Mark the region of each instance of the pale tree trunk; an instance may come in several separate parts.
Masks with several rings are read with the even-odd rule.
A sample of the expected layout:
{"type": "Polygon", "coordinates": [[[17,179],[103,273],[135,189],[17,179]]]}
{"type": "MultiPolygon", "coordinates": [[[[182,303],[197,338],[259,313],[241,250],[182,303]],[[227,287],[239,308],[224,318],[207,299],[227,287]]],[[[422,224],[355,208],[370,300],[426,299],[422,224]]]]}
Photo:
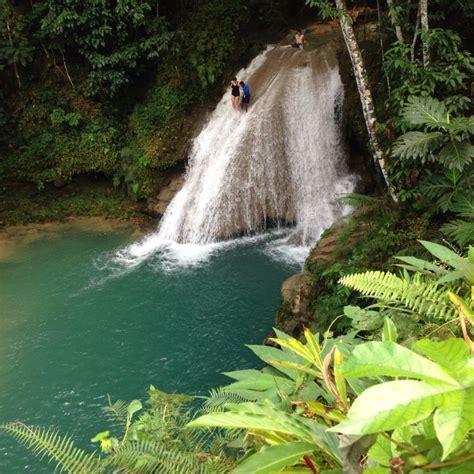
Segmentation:
{"type": "Polygon", "coordinates": [[[389,8],[390,16],[393,27],[394,26],[397,39],[400,43],[404,43],[404,40],[401,27],[399,23],[399,21],[398,16],[394,7],[394,5],[393,0],[386,0],[389,8]]]}
{"type": "MultiPolygon", "coordinates": [[[[385,54],[384,47],[382,31],[382,24],[381,15],[380,4],[379,0],[376,0],[377,13],[378,21],[379,36],[380,48],[382,64],[384,62],[384,58],[385,54]]],[[[391,93],[391,87],[389,78],[388,74],[385,74],[387,85],[388,94],[390,97],[391,93]]]]}
{"type": "Polygon", "coordinates": [[[420,0],[419,4],[420,12],[421,29],[424,34],[422,37],[423,41],[422,54],[423,52],[423,64],[425,68],[429,64],[430,60],[429,47],[428,40],[426,35],[429,31],[428,16],[428,0],[420,0]]]}
{"type": "MultiPolygon", "coordinates": [[[[10,47],[13,48],[13,43],[10,24],[8,17],[7,16],[6,22],[7,34],[10,47]]],[[[13,61],[13,67],[16,78],[18,84],[18,88],[21,89],[22,86],[20,77],[16,61],[13,61]]]]}
{"type": "Polygon", "coordinates": [[[376,133],[376,119],[374,106],[369,85],[366,71],[363,60],[353,29],[349,20],[347,10],[345,6],[344,0],[335,0],[337,8],[340,14],[340,23],[343,35],[352,64],[359,94],[367,130],[372,151],[373,159],[376,167],[380,169],[388,189],[393,199],[397,200],[393,189],[389,184],[385,167],[385,154],[378,140],[376,133]]]}
{"type": "Polygon", "coordinates": [[[65,58],[64,52],[62,50],[61,53],[64,67],[68,80],[73,88],[75,88],[74,82],[73,81],[69,73],[69,72],[65,58]]]}
{"type": "Polygon", "coordinates": [[[420,8],[418,7],[414,33],[412,42],[410,50],[411,61],[414,62],[415,58],[415,48],[418,35],[419,31],[420,19],[420,8]]]}

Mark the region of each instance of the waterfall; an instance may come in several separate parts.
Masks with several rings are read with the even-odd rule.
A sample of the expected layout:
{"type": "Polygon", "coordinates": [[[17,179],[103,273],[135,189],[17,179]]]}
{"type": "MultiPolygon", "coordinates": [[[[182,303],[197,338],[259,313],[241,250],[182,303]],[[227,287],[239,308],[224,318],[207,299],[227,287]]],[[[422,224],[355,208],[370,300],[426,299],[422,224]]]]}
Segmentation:
{"type": "Polygon", "coordinates": [[[156,233],[120,252],[120,258],[130,264],[138,263],[160,249],[179,245],[191,252],[199,247],[211,246],[239,235],[252,234],[264,231],[268,225],[294,225],[288,241],[295,245],[308,245],[314,242],[324,230],[342,216],[344,209],[334,201],[338,194],[352,191],[356,179],[347,172],[339,119],[343,95],[343,88],[333,50],[323,47],[315,51],[300,51],[286,46],[270,47],[254,59],[249,66],[238,73],[238,79],[247,81],[251,87],[252,101],[247,113],[232,110],[230,99],[230,92],[226,92],[204,128],[194,141],[184,184],[167,209],[156,233]]]}

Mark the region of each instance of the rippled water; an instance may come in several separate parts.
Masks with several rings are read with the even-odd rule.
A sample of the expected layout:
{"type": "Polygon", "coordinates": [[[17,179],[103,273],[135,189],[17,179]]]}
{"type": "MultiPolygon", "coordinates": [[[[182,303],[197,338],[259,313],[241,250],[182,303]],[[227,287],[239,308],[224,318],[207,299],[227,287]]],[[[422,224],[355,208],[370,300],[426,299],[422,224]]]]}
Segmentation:
{"type": "MultiPolygon", "coordinates": [[[[109,393],[113,399],[130,399],[143,397],[149,383],[167,391],[203,394],[210,388],[226,381],[220,372],[253,366],[258,363],[244,344],[261,342],[270,331],[279,299],[280,284],[300,266],[281,259],[284,249],[276,240],[278,235],[237,241],[202,255],[196,260],[192,249],[181,249],[181,261],[160,254],[131,269],[112,260],[117,250],[131,241],[128,233],[95,233],[69,229],[46,237],[21,248],[10,261],[0,262],[0,421],[20,420],[30,424],[59,427],[62,432],[72,433],[82,447],[90,447],[90,438],[108,426],[101,412],[109,393]]],[[[0,434],[0,473],[35,472],[52,472],[53,468],[34,459],[6,435],[0,434]]]]}

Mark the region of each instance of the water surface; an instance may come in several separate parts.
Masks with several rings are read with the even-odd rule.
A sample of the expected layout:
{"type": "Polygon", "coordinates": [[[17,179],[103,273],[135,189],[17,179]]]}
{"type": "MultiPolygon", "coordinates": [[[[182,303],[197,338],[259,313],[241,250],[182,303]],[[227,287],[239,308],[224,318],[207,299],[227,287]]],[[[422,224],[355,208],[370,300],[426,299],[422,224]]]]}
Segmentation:
{"type": "MultiPolygon", "coordinates": [[[[0,263],[0,421],[21,420],[28,424],[59,427],[62,433],[72,433],[82,447],[90,447],[90,438],[109,426],[100,409],[106,404],[106,395],[127,400],[143,398],[150,383],[163,390],[199,394],[227,381],[220,372],[254,366],[259,363],[243,344],[260,343],[269,332],[274,321],[281,283],[298,269],[298,265],[278,261],[268,256],[268,241],[264,239],[226,247],[199,265],[185,268],[161,264],[159,255],[127,271],[111,262],[110,256],[119,248],[130,242],[130,232],[97,232],[69,229],[47,235],[18,249],[10,259],[0,263]]],[[[33,458],[6,435],[0,434],[0,473],[52,472],[54,468],[33,458]]]]}

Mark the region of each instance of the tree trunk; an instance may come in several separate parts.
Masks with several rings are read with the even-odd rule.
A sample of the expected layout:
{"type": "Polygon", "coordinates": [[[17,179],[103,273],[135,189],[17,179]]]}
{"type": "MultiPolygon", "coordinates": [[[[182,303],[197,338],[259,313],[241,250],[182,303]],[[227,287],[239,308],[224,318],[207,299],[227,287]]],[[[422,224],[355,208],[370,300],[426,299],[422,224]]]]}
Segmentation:
{"type": "Polygon", "coordinates": [[[400,43],[404,43],[404,40],[401,27],[399,23],[399,21],[398,16],[394,7],[393,0],[387,0],[387,4],[388,4],[391,21],[391,22],[395,29],[397,39],[400,43]]]}
{"type": "MultiPolygon", "coordinates": [[[[9,42],[10,48],[13,48],[13,42],[11,33],[11,29],[9,19],[7,16],[6,20],[6,24],[8,40],[9,42]]],[[[22,87],[21,80],[18,69],[16,61],[13,61],[13,67],[19,90],[22,87]]]]}
{"type": "MultiPolygon", "coordinates": [[[[384,58],[385,54],[384,47],[382,29],[382,22],[381,18],[380,1],[376,0],[377,13],[379,38],[380,46],[381,59],[382,63],[384,62],[384,58]]],[[[387,85],[388,96],[390,97],[391,93],[391,87],[389,78],[388,74],[385,74],[387,85]]]]}
{"type": "Polygon", "coordinates": [[[411,46],[410,51],[411,61],[414,62],[415,58],[415,49],[417,38],[419,33],[420,17],[420,8],[418,8],[417,13],[416,21],[415,25],[415,29],[411,46]]]}
{"type": "Polygon", "coordinates": [[[423,64],[425,68],[429,64],[430,60],[429,46],[428,41],[427,34],[429,30],[428,17],[428,0],[420,0],[419,4],[420,12],[420,18],[422,33],[422,39],[423,45],[422,49],[423,57],[423,64]]]}
{"type": "Polygon", "coordinates": [[[351,60],[360,98],[370,144],[375,165],[381,172],[392,198],[397,201],[393,188],[389,184],[385,167],[385,154],[380,144],[376,135],[376,120],[375,111],[367,76],[360,49],[356,40],[353,29],[350,22],[344,0],[335,0],[337,8],[340,14],[340,23],[343,35],[349,55],[351,60]]]}
{"type": "Polygon", "coordinates": [[[69,72],[65,58],[64,52],[62,50],[61,53],[64,67],[68,80],[73,88],[75,88],[75,86],[69,72]]]}

